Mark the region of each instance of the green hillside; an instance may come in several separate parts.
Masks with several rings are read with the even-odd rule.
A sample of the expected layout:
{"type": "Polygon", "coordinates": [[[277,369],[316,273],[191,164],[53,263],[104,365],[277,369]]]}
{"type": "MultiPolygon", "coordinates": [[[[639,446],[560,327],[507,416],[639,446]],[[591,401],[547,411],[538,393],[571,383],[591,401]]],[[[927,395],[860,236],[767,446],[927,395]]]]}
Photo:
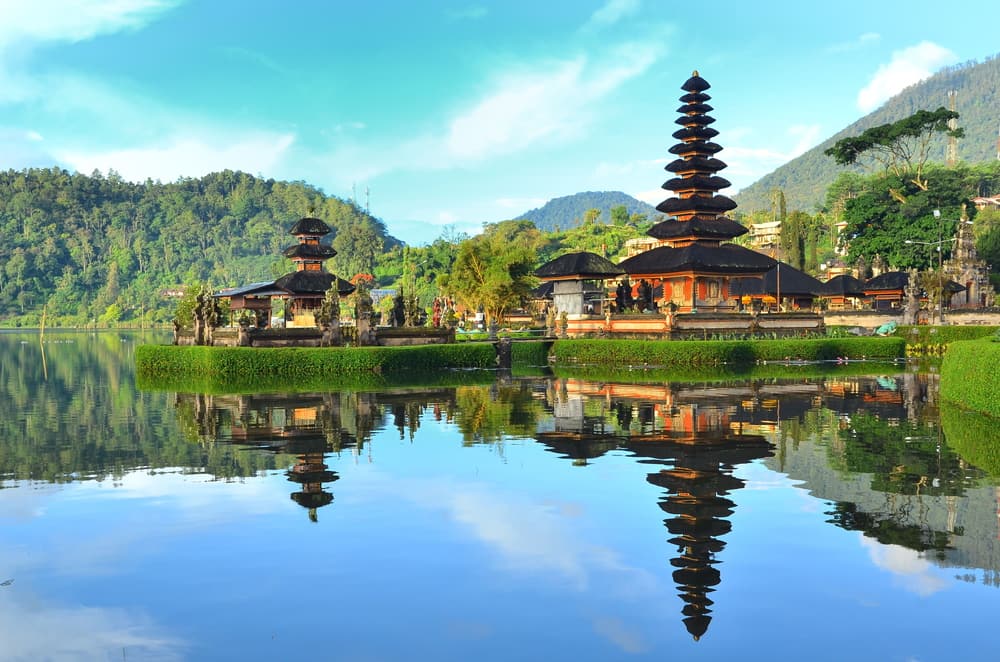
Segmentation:
{"type": "Polygon", "coordinates": [[[170,320],[176,302],[163,296],[163,291],[204,280],[217,288],[273,279],[293,269],[291,262],[282,257],[282,249],[296,242],[287,232],[296,219],[309,215],[321,218],[334,229],[331,243],[339,254],[328,263],[331,270],[345,277],[373,270],[377,256],[399,242],[387,234],[383,223],[353,204],[327,195],[304,183],[267,180],[239,172],[227,171],[165,184],[157,182],[130,183],[115,175],[81,175],[55,168],[0,172],[0,323],[37,325],[44,309],[50,323],[81,325],[136,320],[142,314],[148,323],[170,320]]]}
{"type": "Polygon", "coordinates": [[[589,209],[600,209],[602,214],[598,220],[604,223],[610,223],[610,209],[624,204],[630,216],[634,214],[643,214],[651,219],[658,214],[653,207],[620,191],[588,191],[552,199],[540,208],[532,209],[513,220],[531,220],[539,230],[546,232],[565,230],[581,225],[589,209]]]}
{"type": "MultiPolygon", "coordinates": [[[[770,208],[769,193],[774,188],[783,189],[789,209],[800,209],[811,212],[823,204],[827,188],[844,169],[822,153],[839,139],[857,135],[869,128],[902,119],[921,109],[930,110],[949,105],[948,91],[957,90],[956,110],[960,115],[959,124],[965,131],[965,137],[958,141],[958,159],[970,163],[980,163],[997,159],[997,134],[1000,123],[1000,57],[994,57],[981,63],[968,63],[948,68],[921,82],[907,88],[876,110],[734,195],[744,213],[770,208]]],[[[944,162],[947,147],[945,138],[938,138],[932,145],[930,161],[944,162]]]]}

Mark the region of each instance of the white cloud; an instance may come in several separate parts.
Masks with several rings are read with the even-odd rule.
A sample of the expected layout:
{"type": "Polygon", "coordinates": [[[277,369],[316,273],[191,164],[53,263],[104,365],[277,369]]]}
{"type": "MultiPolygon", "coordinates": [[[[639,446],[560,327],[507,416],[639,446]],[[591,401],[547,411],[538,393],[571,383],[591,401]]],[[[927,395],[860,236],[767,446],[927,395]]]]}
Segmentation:
{"type": "Polygon", "coordinates": [[[196,177],[209,173],[226,169],[237,169],[252,173],[269,173],[284,156],[294,141],[294,135],[254,133],[243,135],[218,135],[207,137],[196,134],[179,134],[167,141],[136,147],[106,150],[67,149],[55,153],[59,160],[80,172],[88,173],[96,169],[105,172],[113,168],[126,180],[141,181],[149,178],[166,182],[182,177],[196,177]]]}
{"type": "Polygon", "coordinates": [[[867,550],[872,561],[876,566],[893,574],[903,588],[921,596],[928,596],[945,589],[947,585],[944,579],[934,573],[934,566],[919,553],[911,549],[896,545],[884,545],[859,533],[862,546],[867,550]]]}
{"type": "Polygon", "coordinates": [[[856,51],[879,42],[881,38],[880,34],[873,32],[865,32],[855,39],[851,41],[834,44],[828,48],[828,52],[834,53],[856,51]]]}
{"type": "MultiPolygon", "coordinates": [[[[801,154],[817,144],[822,130],[819,125],[794,125],[787,128],[784,141],[775,141],[773,136],[769,136],[767,142],[773,146],[776,142],[784,142],[788,147],[784,149],[769,147],[757,147],[737,143],[727,147],[717,156],[727,164],[728,168],[718,174],[732,181],[733,188],[722,193],[732,194],[801,154]]],[[[753,132],[734,132],[741,136],[743,140],[753,140],[753,132]]]]}
{"type": "Polygon", "coordinates": [[[178,4],[178,0],[114,0],[110,2],[96,2],[92,0],[38,0],[27,2],[13,0],[0,3],[0,51],[13,44],[50,41],[61,41],[76,42],[119,31],[139,29],[162,13],[178,4]]]}
{"type": "Polygon", "coordinates": [[[908,86],[927,78],[942,67],[957,62],[958,58],[952,51],[931,42],[926,41],[893,53],[890,63],[881,65],[869,83],[859,92],[857,100],[858,108],[864,112],[870,112],[887,100],[908,86]]]}
{"type": "Polygon", "coordinates": [[[609,0],[594,12],[584,26],[584,30],[595,29],[615,24],[625,17],[635,14],[638,10],[640,6],[640,0],[609,0]]]}
{"type": "Polygon", "coordinates": [[[134,610],[44,604],[34,597],[21,599],[16,595],[0,601],[0,639],[5,659],[15,660],[94,659],[108,659],[128,653],[129,657],[147,660],[183,660],[178,642],[160,633],[155,625],[134,610]]]}

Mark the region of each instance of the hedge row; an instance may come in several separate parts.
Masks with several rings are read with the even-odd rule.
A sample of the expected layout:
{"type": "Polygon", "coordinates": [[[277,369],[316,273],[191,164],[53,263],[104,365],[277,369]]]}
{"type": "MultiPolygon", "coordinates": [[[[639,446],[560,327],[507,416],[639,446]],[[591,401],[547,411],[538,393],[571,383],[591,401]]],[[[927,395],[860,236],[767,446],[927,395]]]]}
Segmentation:
{"type": "Polygon", "coordinates": [[[143,378],[160,378],[179,377],[248,379],[252,380],[280,378],[291,380],[320,378],[327,379],[353,375],[374,374],[415,373],[452,369],[495,368],[495,350],[491,344],[449,344],[402,347],[315,348],[260,348],[142,345],[136,348],[137,375],[143,378]]]}
{"type": "Polygon", "coordinates": [[[511,356],[513,364],[521,366],[546,366],[548,363],[548,357],[549,351],[552,345],[552,341],[518,341],[512,343],[511,348],[512,352],[511,356]]]}
{"type": "Polygon", "coordinates": [[[852,337],[842,338],[759,340],[662,341],[636,340],[556,340],[551,350],[557,364],[608,365],[622,367],[652,367],[750,365],[760,362],[792,360],[809,361],[829,361],[844,357],[851,359],[892,359],[904,356],[905,341],[901,338],[852,337]]]}
{"type": "Polygon", "coordinates": [[[994,417],[1000,417],[1000,344],[987,339],[954,342],[949,345],[941,364],[941,384],[940,389],[942,397],[963,407],[987,414],[994,417]]]}
{"type": "Polygon", "coordinates": [[[918,326],[898,326],[894,335],[905,338],[908,344],[920,343],[925,345],[929,343],[946,344],[956,341],[977,339],[994,336],[1000,327],[992,326],[952,325],[938,326],[916,325],[918,326]]]}

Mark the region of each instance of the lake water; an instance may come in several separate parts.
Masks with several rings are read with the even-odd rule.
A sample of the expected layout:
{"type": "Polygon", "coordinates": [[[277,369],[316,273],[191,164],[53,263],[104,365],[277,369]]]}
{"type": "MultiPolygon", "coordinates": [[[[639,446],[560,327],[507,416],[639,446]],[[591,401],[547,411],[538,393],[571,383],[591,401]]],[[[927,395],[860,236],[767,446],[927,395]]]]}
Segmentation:
{"type": "Polygon", "coordinates": [[[990,623],[1000,602],[999,481],[989,463],[1000,443],[994,423],[938,404],[936,376],[873,364],[874,376],[848,375],[696,385],[525,378],[456,386],[293,394],[209,395],[138,389],[132,355],[139,342],[163,342],[163,335],[47,333],[43,341],[24,332],[0,335],[0,660],[571,660],[648,659],[995,660],[998,654],[990,623]]]}

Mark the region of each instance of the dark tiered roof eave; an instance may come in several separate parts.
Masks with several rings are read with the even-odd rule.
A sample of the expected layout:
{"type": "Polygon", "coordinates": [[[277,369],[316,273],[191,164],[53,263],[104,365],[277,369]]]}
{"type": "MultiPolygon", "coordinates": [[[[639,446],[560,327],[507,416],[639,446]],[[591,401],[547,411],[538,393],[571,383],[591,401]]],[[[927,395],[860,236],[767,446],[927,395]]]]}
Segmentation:
{"type": "Polygon", "coordinates": [[[684,247],[674,248],[665,246],[652,249],[629,258],[618,265],[630,275],[638,275],[649,276],[691,272],[719,274],[763,274],[775,265],[775,260],[765,255],[734,244],[722,244],[718,246],[708,246],[697,244],[692,244],[684,247]]]}
{"type": "Polygon", "coordinates": [[[325,271],[315,271],[303,270],[289,273],[276,280],[274,285],[283,289],[294,295],[307,296],[323,296],[336,279],[338,292],[342,297],[354,293],[355,287],[351,283],[325,271]]]}
{"type": "Polygon", "coordinates": [[[689,236],[717,240],[724,240],[733,238],[747,233],[748,229],[739,223],[725,217],[707,218],[696,217],[687,221],[679,221],[671,219],[655,224],[647,231],[647,235],[662,240],[678,239],[689,236]]]}
{"type": "Polygon", "coordinates": [[[292,259],[301,259],[324,260],[334,257],[337,253],[332,247],[324,244],[310,244],[300,243],[284,249],[283,254],[286,257],[292,259]]]}
{"type": "Polygon", "coordinates": [[[843,274],[834,277],[822,284],[819,294],[822,296],[863,296],[865,287],[863,282],[856,278],[847,274],[843,274]]]}
{"type": "Polygon", "coordinates": [[[316,235],[321,236],[331,233],[331,228],[325,222],[320,219],[311,217],[303,217],[297,221],[289,231],[293,235],[316,235]]]}
{"type": "Polygon", "coordinates": [[[907,273],[902,271],[891,271],[882,274],[867,281],[864,285],[864,290],[866,293],[876,291],[888,291],[903,290],[908,283],[909,277],[907,273]]]}
{"type": "Polygon", "coordinates": [[[576,277],[594,279],[606,279],[618,277],[625,273],[621,268],[605,258],[594,253],[584,251],[566,254],[548,262],[537,269],[535,274],[538,278],[555,280],[576,277]]]}

